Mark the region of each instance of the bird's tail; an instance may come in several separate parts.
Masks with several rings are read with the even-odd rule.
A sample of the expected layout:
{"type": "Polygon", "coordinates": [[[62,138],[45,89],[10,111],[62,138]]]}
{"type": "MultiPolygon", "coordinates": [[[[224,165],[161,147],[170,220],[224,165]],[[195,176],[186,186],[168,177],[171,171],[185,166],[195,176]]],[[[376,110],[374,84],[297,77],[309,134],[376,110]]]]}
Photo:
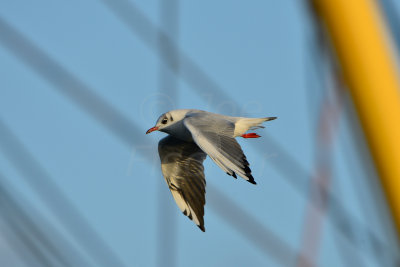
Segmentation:
{"type": "Polygon", "coordinates": [[[261,125],[263,122],[273,120],[277,118],[278,117],[274,117],[254,118],[245,118],[241,117],[235,124],[235,132],[234,134],[236,138],[236,136],[240,136],[242,135],[249,130],[253,130],[261,128],[263,128],[265,127],[261,125]]]}

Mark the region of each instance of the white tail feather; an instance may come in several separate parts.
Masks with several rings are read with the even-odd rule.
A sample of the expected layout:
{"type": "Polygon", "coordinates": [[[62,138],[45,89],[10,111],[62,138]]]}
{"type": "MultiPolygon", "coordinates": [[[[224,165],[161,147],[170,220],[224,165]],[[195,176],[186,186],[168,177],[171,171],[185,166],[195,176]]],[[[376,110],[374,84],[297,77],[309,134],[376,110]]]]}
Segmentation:
{"type": "Polygon", "coordinates": [[[242,135],[248,131],[250,129],[254,130],[260,128],[264,128],[264,126],[260,125],[262,123],[266,121],[273,120],[277,118],[275,117],[267,117],[263,118],[239,118],[237,122],[236,120],[235,126],[234,137],[237,137],[242,135]]]}

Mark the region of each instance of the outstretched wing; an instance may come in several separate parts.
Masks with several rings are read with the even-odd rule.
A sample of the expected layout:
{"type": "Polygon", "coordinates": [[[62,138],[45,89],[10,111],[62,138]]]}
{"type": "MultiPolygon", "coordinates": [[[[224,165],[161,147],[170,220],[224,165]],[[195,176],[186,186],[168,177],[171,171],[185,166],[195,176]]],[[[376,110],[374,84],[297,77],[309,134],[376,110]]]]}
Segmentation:
{"type": "Polygon", "coordinates": [[[204,223],[205,187],[206,183],[204,173],[203,163],[207,155],[193,142],[186,142],[169,135],[161,140],[159,141],[158,149],[161,162],[161,167],[163,175],[174,198],[178,206],[183,213],[196,223],[196,225],[204,232],[205,230],[204,223]]]}
{"type": "Polygon", "coordinates": [[[207,153],[214,162],[229,175],[231,175],[236,178],[236,173],[252,184],[256,184],[250,170],[248,162],[239,144],[234,137],[234,133],[235,127],[234,123],[227,120],[222,117],[215,116],[211,116],[206,113],[195,113],[185,118],[183,122],[187,129],[191,132],[193,140],[203,151],[207,153]]]}

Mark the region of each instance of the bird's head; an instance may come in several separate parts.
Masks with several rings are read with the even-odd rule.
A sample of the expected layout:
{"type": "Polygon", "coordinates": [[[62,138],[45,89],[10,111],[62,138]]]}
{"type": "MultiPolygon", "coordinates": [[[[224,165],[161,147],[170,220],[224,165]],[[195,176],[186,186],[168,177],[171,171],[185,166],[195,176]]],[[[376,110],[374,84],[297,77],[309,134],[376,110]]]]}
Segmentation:
{"type": "Polygon", "coordinates": [[[173,110],[165,113],[160,116],[157,121],[154,127],[153,127],[148,130],[147,130],[146,134],[148,134],[154,131],[161,131],[165,132],[167,127],[168,128],[174,124],[182,120],[188,112],[190,110],[184,110],[180,109],[182,110],[173,110]]]}

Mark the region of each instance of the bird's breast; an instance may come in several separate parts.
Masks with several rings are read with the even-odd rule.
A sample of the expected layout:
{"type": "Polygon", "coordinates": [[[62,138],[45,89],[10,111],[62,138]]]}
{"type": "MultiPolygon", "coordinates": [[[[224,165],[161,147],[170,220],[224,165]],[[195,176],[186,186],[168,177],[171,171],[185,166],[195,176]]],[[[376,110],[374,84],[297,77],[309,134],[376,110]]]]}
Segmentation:
{"type": "Polygon", "coordinates": [[[182,122],[178,122],[168,127],[163,129],[163,131],[181,140],[183,140],[189,142],[193,142],[192,134],[191,133],[185,126],[182,122]]]}

